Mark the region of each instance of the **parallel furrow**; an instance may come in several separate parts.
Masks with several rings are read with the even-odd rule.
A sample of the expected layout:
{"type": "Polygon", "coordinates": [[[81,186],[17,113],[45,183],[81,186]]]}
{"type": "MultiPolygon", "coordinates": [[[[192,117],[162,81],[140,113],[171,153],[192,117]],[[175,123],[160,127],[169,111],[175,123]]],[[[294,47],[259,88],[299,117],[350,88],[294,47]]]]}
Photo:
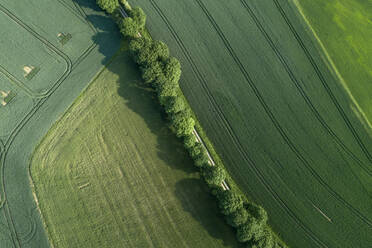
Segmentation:
{"type": "Polygon", "coordinates": [[[277,48],[275,44],[264,28],[260,22],[257,17],[249,6],[245,1],[246,0],[241,0],[241,2],[251,17],[254,21],[256,25],[274,52],[285,69],[294,85],[297,89],[307,104],[310,109],[317,119],[321,124],[326,131],[343,150],[370,176],[372,176],[372,172],[369,167],[368,167],[350,150],[348,148],[326,122],[316,108],[298,80],[280,52],[277,48]]]}
{"type": "MultiPolygon", "coordinates": [[[[17,125],[13,130],[11,134],[5,143],[3,153],[1,159],[1,180],[2,178],[1,187],[1,193],[3,194],[3,198],[1,199],[0,208],[4,208],[4,215],[9,226],[13,244],[16,247],[22,247],[22,243],[15,228],[15,225],[9,205],[6,199],[4,169],[5,171],[5,160],[9,149],[14,140],[17,135],[39,109],[60,86],[64,81],[70,74],[73,66],[72,62],[68,56],[56,47],[26,24],[20,20],[1,4],[0,5],[0,11],[2,12],[23,28],[27,30],[30,33],[37,39],[48,47],[54,52],[60,56],[66,61],[67,67],[65,72],[63,75],[52,87],[45,95],[45,97],[37,101],[35,105],[17,125]]],[[[86,56],[98,45],[94,44],[89,48],[80,56],[86,56]]]]}
{"type": "Polygon", "coordinates": [[[340,195],[332,189],[322,177],[314,170],[310,164],[305,158],[299,151],[295,145],[288,136],[265,101],[261,93],[255,85],[245,68],[223,33],[209,12],[204,5],[200,0],[196,0],[205,13],[212,24],[215,28],[230,54],[233,58],[236,63],[258,99],[260,103],[271,120],[273,124],[282,137],[285,142],[296,156],[305,166],[315,179],[336,199],[340,202],[352,212],[356,216],[363,222],[372,228],[372,222],[366,217],[358,210],[356,209],[349,203],[340,195]]]}
{"type": "Polygon", "coordinates": [[[370,162],[372,163],[372,157],[368,150],[365,146],[348,117],[327,83],[324,77],[316,63],[310,52],[309,52],[300,36],[290,21],[288,17],[280,4],[278,0],[273,0],[278,10],[289,27],[292,33],[300,45],[309,61],[312,65],[317,75],[326,91],[343,119],[354,137],[361,148],[363,152],[370,162]]]}
{"type": "Polygon", "coordinates": [[[259,180],[266,189],[276,201],[287,213],[304,231],[307,236],[312,240],[320,247],[329,247],[315,235],[296,215],[288,206],[285,202],[268,183],[263,175],[252,160],[249,157],[245,151],[237,136],[232,129],[230,124],[221,109],[217,102],[210,91],[205,80],[198,69],[190,54],[186,48],[182,41],[167,18],[159,7],[154,0],[150,0],[151,4],[167,26],[169,30],[191,66],[194,73],[198,80],[201,84],[207,95],[208,99],[212,104],[215,109],[217,114],[221,120],[225,128],[232,140],[237,150],[242,156],[245,161],[251,166],[249,167],[259,180]]]}

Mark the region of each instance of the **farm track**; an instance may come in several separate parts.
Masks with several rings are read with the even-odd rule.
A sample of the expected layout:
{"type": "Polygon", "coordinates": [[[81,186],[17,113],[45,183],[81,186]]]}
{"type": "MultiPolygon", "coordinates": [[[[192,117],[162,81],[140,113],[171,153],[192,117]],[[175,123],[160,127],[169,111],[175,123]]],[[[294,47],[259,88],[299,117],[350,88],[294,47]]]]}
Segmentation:
{"type": "MultiPolygon", "coordinates": [[[[63,7],[67,9],[72,13],[79,19],[83,22],[86,22],[86,19],[85,21],[84,16],[79,13],[79,11],[74,11],[76,10],[71,7],[73,6],[71,6],[63,0],[57,0],[57,2],[59,2],[62,6],[63,4],[63,7]]],[[[76,7],[76,2],[74,1],[73,2],[73,3],[76,7]]]]}
{"type": "MultiPolygon", "coordinates": [[[[62,77],[54,83],[54,84],[45,94],[45,96],[36,102],[35,105],[27,114],[17,125],[12,131],[10,135],[5,143],[1,142],[1,155],[1,180],[2,178],[1,187],[1,196],[0,209],[4,209],[4,215],[7,222],[13,244],[15,248],[22,247],[21,237],[20,239],[16,230],[15,225],[9,206],[7,202],[5,188],[5,160],[10,147],[14,140],[17,135],[32,117],[49,98],[59,87],[65,80],[68,77],[72,70],[74,65],[76,66],[98,45],[94,43],[84,51],[74,64],[73,64],[69,57],[26,24],[20,20],[1,4],[0,5],[0,11],[4,13],[16,23],[25,29],[37,39],[65,60],[67,64],[67,68],[66,71],[62,77]]],[[[84,11],[79,7],[79,12],[84,14],[83,18],[87,18],[84,11]]],[[[89,25],[92,29],[94,33],[97,33],[96,29],[89,25]]],[[[35,233],[31,234],[32,238],[36,233],[36,228],[35,233]]]]}
{"type": "Polygon", "coordinates": [[[232,129],[230,124],[213,96],[210,91],[205,80],[202,76],[191,56],[180,38],[167,18],[159,7],[154,0],[150,0],[150,2],[156,11],[165,23],[178,45],[180,47],[186,58],[190,64],[195,75],[198,79],[206,93],[210,101],[214,107],[218,116],[222,121],[226,129],[233,141],[238,151],[242,156],[245,161],[248,162],[253,173],[257,176],[261,183],[271,195],[273,198],[287,213],[304,231],[306,236],[307,236],[316,243],[318,247],[329,247],[315,235],[296,215],[287,205],[281,197],[277,193],[267,182],[264,177],[255,164],[251,159],[246,153],[240,141],[237,136],[232,129]]]}
{"type": "Polygon", "coordinates": [[[219,35],[226,47],[226,48],[240,69],[244,76],[247,81],[254,92],[260,103],[283,139],[297,157],[305,166],[308,170],[319,183],[321,185],[336,199],[340,202],[352,212],[356,216],[363,222],[372,228],[372,222],[359,211],[350,204],[341,196],[330,187],[324,179],[314,170],[310,164],[305,158],[299,151],[291,140],[287,135],[277,119],[276,119],[274,114],[271,111],[260,92],[249,75],[244,66],[233,49],[225,36],[220,28],[203,3],[199,0],[195,0],[199,5],[219,35]]]}
{"type": "Polygon", "coordinates": [[[8,78],[11,83],[21,89],[21,91],[25,92],[25,94],[31,98],[41,98],[45,97],[44,94],[41,93],[41,94],[33,92],[32,90],[14,76],[1,65],[0,66],[0,72],[7,78],[8,78]]]}
{"type": "MultiPolygon", "coordinates": [[[[59,81],[64,81],[67,76],[69,75],[72,70],[72,63],[69,57],[46,39],[33,30],[32,28],[25,23],[24,23],[13,14],[1,4],[0,5],[0,11],[4,13],[7,16],[13,21],[28,32],[38,40],[45,45],[52,51],[59,56],[65,61],[66,65],[66,69],[63,75],[59,78],[55,84],[58,84],[59,81]]],[[[51,93],[46,92],[41,94],[43,95],[41,96],[45,97],[49,95],[51,93]]],[[[40,97],[40,94],[37,94],[36,97],[40,97]]],[[[23,86],[22,89],[24,89],[23,86]]]]}
{"type": "Polygon", "coordinates": [[[354,137],[368,159],[372,164],[372,157],[368,150],[363,143],[360,138],[358,134],[348,118],[345,112],[330,88],[325,79],[323,75],[319,69],[314,59],[309,52],[300,36],[292,24],[278,0],[273,0],[278,10],[289,27],[292,33],[299,44],[302,48],[306,56],[312,65],[323,86],[343,119],[354,137]]]}
{"type": "MultiPolygon", "coordinates": [[[[365,165],[352,151],[348,149],[348,148],[337,135],[328,125],[316,108],[296,77],[290,67],[287,63],[283,56],[277,48],[275,44],[264,28],[260,22],[257,17],[249,6],[245,1],[246,0],[241,0],[241,2],[251,17],[262,34],[265,38],[267,42],[275,53],[281,63],[285,69],[294,85],[297,89],[314,115],[321,124],[325,130],[344,151],[359,165],[361,169],[362,169],[370,176],[372,176],[372,171],[367,167],[365,165]]],[[[364,149],[361,147],[362,151],[364,149]]]]}

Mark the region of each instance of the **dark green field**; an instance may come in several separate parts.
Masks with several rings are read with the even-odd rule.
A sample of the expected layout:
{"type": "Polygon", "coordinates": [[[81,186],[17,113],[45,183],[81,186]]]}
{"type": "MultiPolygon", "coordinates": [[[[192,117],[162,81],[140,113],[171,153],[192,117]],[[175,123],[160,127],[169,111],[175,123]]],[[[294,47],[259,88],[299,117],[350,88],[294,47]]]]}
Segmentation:
{"type": "Polygon", "coordinates": [[[31,173],[39,204],[52,245],[56,248],[89,247],[111,248],[122,247],[238,247],[233,231],[218,214],[214,198],[208,194],[202,180],[198,176],[182,145],[167,127],[153,98],[154,94],[141,84],[137,67],[127,53],[122,53],[104,70],[50,131],[36,151],[32,161],[31,173]]]}
{"type": "Polygon", "coordinates": [[[315,39],[292,1],[270,0],[213,1],[209,0],[174,1],[160,0],[133,0],[130,4],[142,6],[148,15],[148,28],[152,36],[166,42],[171,48],[172,53],[181,60],[183,68],[181,86],[199,120],[224,161],[230,174],[248,197],[264,206],[268,210],[272,227],[293,247],[369,247],[372,242],[372,172],[371,163],[372,139],[355,112],[354,103],[347,91],[330,68],[315,39]]]}

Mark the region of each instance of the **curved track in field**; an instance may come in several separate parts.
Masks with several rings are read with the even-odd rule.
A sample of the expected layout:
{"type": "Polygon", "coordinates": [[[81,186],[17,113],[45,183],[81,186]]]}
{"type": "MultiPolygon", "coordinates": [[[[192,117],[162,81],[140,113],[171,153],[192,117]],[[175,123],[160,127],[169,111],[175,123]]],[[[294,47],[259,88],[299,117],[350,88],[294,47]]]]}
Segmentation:
{"type": "Polygon", "coordinates": [[[209,100],[215,108],[216,112],[222,121],[225,127],[233,141],[237,149],[244,159],[250,166],[251,171],[256,175],[259,180],[273,198],[301,228],[310,239],[313,240],[318,247],[329,247],[315,235],[298,217],[288,206],[284,201],[267,181],[254,162],[247,154],[237,136],[234,132],[229,122],[224,114],[218,104],[207,85],[207,83],[200,72],[192,58],[189,52],[169,21],[162,11],[159,7],[154,0],[150,0],[151,4],[167,26],[173,37],[176,41],[178,45],[181,49],[187,60],[190,64],[195,75],[198,79],[206,93],[209,100]]]}
{"type": "MultiPolygon", "coordinates": [[[[254,21],[256,25],[276,55],[288,74],[292,82],[297,89],[316,118],[321,124],[325,130],[342,149],[359,165],[361,169],[362,169],[370,176],[372,176],[372,172],[370,168],[361,161],[343,142],[326,122],[318,111],[309,97],[306,93],[299,81],[294,74],[284,58],[284,57],[277,48],[275,44],[264,28],[260,22],[257,17],[249,6],[244,0],[240,0],[246,10],[254,21]]],[[[361,147],[363,152],[364,147],[361,147]]],[[[355,137],[353,133],[351,134],[355,137]]]]}
{"type": "MultiPolygon", "coordinates": [[[[202,9],[217,32],[230,54],[232,56],[255,93],[261,104],[286,143],[314,177],[331,195],[351,211],[354,215],[371,228],[372,222],[359,211],[355,208],[329,186],[311,166],[307,160],[302,155],[284,131],[264,100],[261,94],[255,86],[246,70],[221,30],[205,6],[200,0],[196,0],[198,4],[202,9]]],[[[206,92],[209,99],[212,104],[216,109],[217,113],[230,135],[233,139],[239,151],[248,163],[250,159],[244,150],[232,128],[213,96],[208,87],[205,80],[201,75],[190,54],[170,22],[155,1],[151,0],[151,4],[167,26],[170,32],[190,64],[193,71],[206,92]]],[[[341,148],[369,175],[371,175],[371,171],[342,141],[328,125],[317,110],[280,53],[271,39],[256,18],[252,16],[258,27],[265,37],[289,75],[292,81],[312,112],[328,133],[341,148]]],[[[267,188],[271,187],[266,181],[255,165],[252,160],[249,164],[255,168],[255,173],[271,194],[275,195],[276,193],[267,188]]],[[[368,156],[368,152],[363,143],[359,142],[360,138],[351,130],[355,130],[351,125],[345,114],[346,119],[344,119],[348,127],[352,132],[363,152],[368,156]]],[[[319,244],[325,246],[324,242],[320,242],[307,227],[300,225],[303,229],[307,229],[307,233],[319,244]]],[[[282,206],[293,217],[294,213],[282,202],[282,206]]],[[[340,106],[335,97],[333,99],[336,106],[340,106]]],[[[312,65],[317,67],[313,59],[312,65]]],[[[280,202],[278,194],[276,198],[280,202]]],[[[334,95],[329,90],[328,93],[334,95]]]]}
{"type": "Polygon", "coordinates": [[[309,61],[312,65],[325,90],[336,107],[341,116],[345,122],[347,126],[352,133],[358,144],[361,148],[363,152],[370,162],[372,163],[372,157],[368,150],[365,146],[348,117],[340,104],[327,83],[324,77],[311,54],[306,47],[303,41],[298,33],[290,21],[284,10],[281,6],[278,0],[273,0],[278,10],[289,27],[292,33],[304,52],[309,61]]]}
{"type": "MultiPolygon", "coordinates": [[[[23,243],[28,241],[33,238],[36,232],[36,225],[33,219],[33,214],[30,218],[30,231],[20,237],[20,233],[17,232],[10,208],[7,201],[5,186],[6,188],[5,179],[5,160],[8,152],[16,136],[39,109],[60,86],[70,74],[74,67],[75,67],[98,45],[93,42],[79,57],[73,64],[71,60],[65,53],[51,43],[45,38],[40,35],[28,25],[24,23],[1,4],[0,5],[0,11],[6,15],[16,23],[31,34],[56,54],[60,56],[66,62],[66,70],[62,76],[45,92],[41,94],[32,93],[31,97],[36,100],[34,106],[18,124],[13,130],[5,142],[1,141],[0,144],[0,150],[1,180],[2,178],[1,187],[1,199],[0,208],[3,208],[4,212],[4,216],[7,222],[11,237],[14,247],[21,248],[23,243]]],[[[80,19],[89,26],[96,35],[97,31],[93,25],[88,21],[84,11],[78,4],[74,2],[75,7],[77,8],[77,12],[81,15],[80,19]]],[[[22,85],[16,85],[27,93],[33,92],[26,87],[19,87],[22,85]]]]}
{"type": "Polygon", "coordinates": [[[247,71],[220,28],[203,3],[199,0],[195,0],[203,10],[203,11],[207,16],[209,20],[216,30],[223,42],[226,48],[229,52],[240,69],[244,76],[247,81],[254,92],[260,103],[271,120],[275,127],[291,150],[304,165],[317,181],[337,200],[350,210],[357,217],[371,228],[372,228],[372,222],[366,217],[358,210],[356,209],[349,203],[340,195],[332,189],[322,177],[313,169],[311,165],[299,151],[296,146],[286,133],[264,99],[261,93],[255,85],[251,77],[247,71]]]}
{"type": "MultiPolygon", "coordinates": [[[[56,54],[60,57],[65,61],[66,67],[65,71],[61,77],[54,83],[57,84],[61,81],[64,81],[67,76],[69,75],[72,70],[72,63],[69,57],[58,48],[51,43],[46,39],[33,30],[32,28],[25,23],[20,20],[20,19],[7,9],[1,4],[0,5],[0,11],[7,16],[13,21],[28,32],[36,39],[40,41],[43,44],[51,51],[56,54]]],[[[16,85],[26,91],[31,93],[32,97],[39,98],[45,97],[49,95],[48,91],[43,93],[35,93],[25,85],[21,82],[18,79],[16,84],[23,84],[21,85],[16,85]]],[[[9,76],[8,73],[4,76],[9,76]]],[[[12,78],[10,82],[13,82],[12,78]]]]}
{"type": "Polygon", "coordinates": [[[253,81],[246,70],[225,36],[207,9],[204,5],[200,0],[195,0],[203,10],[212,24],[215,28],[230,54],[234,59],[249,84],[263,107],[264,107],[265,111],[270,118],[272,122],[284,140],[294,153],[297,157],[305,166],[318,182],[336,199],[340,202],[352,212],[363,222],[372,228],[372,222],[366,217],[358,210],[356,209],[349,203],[340,195],[332,189],[322,177],[313,169],[311,165],[300,152],[296,147],[296,146],[287,135],[277,119],[276,119],[274,114],[271,111],[268,105],[265,101],[262,95],[255,85],[253,81]]]}

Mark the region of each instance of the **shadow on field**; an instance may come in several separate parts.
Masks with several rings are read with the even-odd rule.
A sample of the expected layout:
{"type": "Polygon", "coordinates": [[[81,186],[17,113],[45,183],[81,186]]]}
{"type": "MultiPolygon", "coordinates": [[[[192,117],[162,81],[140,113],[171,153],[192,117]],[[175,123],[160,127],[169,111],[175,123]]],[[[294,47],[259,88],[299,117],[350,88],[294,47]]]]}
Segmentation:
{"type": "MultiPolygon", "coordinates": [[[[117,83],[117,89],[118,93],[123,99],[128,108],[140,116],[146,124],[149,129],[157,138],[157,145],[156,149],[159,158],[172,169],[185,172],[189,176],[177,182],[175,186],[174,194],[181,204],[184,211],[188,213],[198,222],[204,227],[208,234],[217,239],[222,240],[225,246],[232,247],[236,247],[237,243],[233,234],[233,230],[223,222],[223,218],[218,212],[215,199],[209,194],[206,185],[199,179],[195,178],[195,174],[197,170],[182,143],[169,129],[167,123],[167,117],[157,101],[156,93],[149,86],[142,82],[140,72],[137,65],[133,61],[129,52],[122,52],[117,55],[116,60],[110,62],[106,59],[102,62],[106,64],[108,70],[118,76],[117,83]]],[[[110,17],[101,15],[89,15],[87,18],[94,26],[99,31],[93,39],[99,45],[103,39],[106,39],[113,35],[120,35],[116,27],[116,33],[111,29],[114,23],[110,17]]],[[[86,1],[82,0],[73,0],[83,7],[87,7],[100,11],[93,0],[86,1]]],[[[112,47],[99,46],[100,52],[106,54],[112,47]]]]}
{"type": "Polygon", "coordinates": [[[170,130],[167,125],[167,119],[158,102],[154,90],[140,80],[140,73],[137,66],[132,59],[128,52],[122,52],[117,59],[125,63],[118,63],[114,62],[107,67],[107,69],[119,76],[118,82],[118,93],[124,99],[125,103],[130,109],[143,118],[147,126],[157,138],[157,149],[158,157],[164,161],[171,169],[184,171],[188,176],[186,176],[175,184],[174,194],[181,204],[184,211],[190,214],[196,221],[202,225],[209,235],[216,239],[222,240],[224,246],[231,247],[238,247],[233,231],[224,221],[217,208],[215,199],[209,194],[208,189],[202,180],[195,178],[197,170],[182,143],[170,130]]]}
{"type": "Polygon", "coordinates": [[[92,38],[92,40],[98,47],[100,53],[104,55],[104,59],[102,60],[102,64],[107,64],[111,55],[115,53],[119,48],[121,37],[118,31],[117,25],[114,22],[111,17],[102,13],[104,13],[97,5],[95,0],[72,0],[77,4],[84,9],[84,8],[88,8],[92,10],[98,14],[87,14],[86,18],[88,22],[90,22],[96,30],[97,32],[92,38]],[[116,44],[112,42],[117,40],[116,44]]]}
{"type": "Polygon", "coordinates": [[[118,94],[125,100],[125,104],[135,113],[142,117],[143,120],[152,133],[157,136],[157,149],[158,157],[173,169],[181,170],[189,174],[197,171],[187,154],[182,144],[168,128],[167,123],[166,116],[160,107],[156,97],[155,92],[140,80],[140,73],[137,66],[133,61],[129,53],[127,52],[122,52],[119,59],[125,62],[123,63],[113,63],[108,66],[107,69],[119,76],[118,82],[118,94]],[[122,68],[123,65],[127,68],[122,68]]]}
{"type": "MultiPolygon", "coordinates": [[[[127,106],[143,118],[151,132],[158,137],[158,156],[173,168],[190,173],[197,172],[186,152],[182,144],[168,128],[166,122],[166,116],[158,104],[155,92],[140,80],[141,76],[137,66],[132,60],[128,52],[124,52],[119,55],[124,61],[125,69],[115,64],[107,65],[109,59],[107,58],[102,61],[106,65],[108,70],[119,76],[118,83],[118,93],[125,101],[127,106]],[[138,99],[140,96],[141,100],[138,99]]],[[[121,36],[112,18],[106,15],[100,15],[87,15],[87,19],[99,32],[92,38],[99,47],[99,51],[104,55],[113,49],[118,50],[118,47],[106,46],[100,46],[102,40],[110,38],[111,39],[118,37],[121,41],[121,36]]],[[[95,2],[95,0],[72,0],[84,8],[91,8],[92,10],[102,12],[95,2]]]]}
{"type": "Polygon", "coordinates": [[[242,245],[238,245],[234,236],[232,235],[233,229],[224,222],[223,217],[219,212],[217,207],[216,202],[213,196],[207,193],[208,189],[204,182],[199,179],[191,178],[187,178],[177,182],[175,192],[178,200],[180,201],[184,211],[188,212],[191,216],[201,224],[210,236],[223,241],[223,245],[227,247],[243,247],[242,245]],[[192,200],[194,204],[189,204],[192,200]],[[199,209],[196,211],[195,206],[199,209]],[[195,204],[196,200],[197,204],[195,204]]]}
{"type": "MultiPolygon", "coordinates": [[[[137,66],[133,61],[128,52],[121,52],[115,60],[115,61],[107,66],[107,69],[119,76],[117,81],[118,93],[124,99],[125,105],[141,117],[151,131],[157,138],[157,144],[156,148],[158,156],[168,166],[173,170],[179,170],[184,172],[188,175],[176,182],[175,186],[174,194],[181,204],[183,209],[204,228],[209,235],[216,239],[222,240],[225,246],[230,247],[236,247],[237,245],[232,229],[224,223],[223,217],[219,215],[215,199],[210,195],[204,182],[199,179],[195,178],[197,170],[192,161],[186,152],[181,141],[171,132],[167,125],[166,117],[159,105],[154,91],[140,80],[140,73],[137,66]]],[[[174,187],[170,184],[169,187],[174,187]]]]}

